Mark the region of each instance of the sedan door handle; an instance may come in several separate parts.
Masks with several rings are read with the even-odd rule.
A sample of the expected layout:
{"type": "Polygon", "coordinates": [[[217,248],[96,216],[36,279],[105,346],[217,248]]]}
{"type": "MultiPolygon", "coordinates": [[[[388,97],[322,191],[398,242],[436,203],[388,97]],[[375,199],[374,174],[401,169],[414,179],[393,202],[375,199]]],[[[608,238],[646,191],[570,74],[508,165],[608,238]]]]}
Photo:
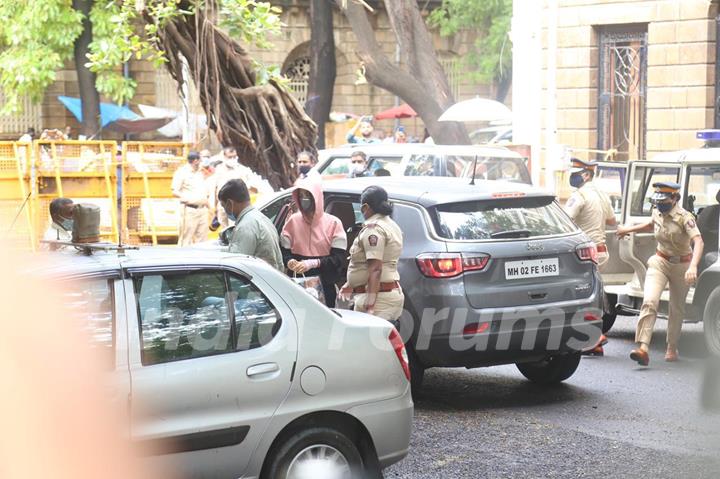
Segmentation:
{"type": "Polygon", "coordinates": [[[275,363],[264,363],[248,367],[246,373],[248,377],[252,377],[261,375],[266,374],[274,373],[279,371],[279,366],[275,363]]]}

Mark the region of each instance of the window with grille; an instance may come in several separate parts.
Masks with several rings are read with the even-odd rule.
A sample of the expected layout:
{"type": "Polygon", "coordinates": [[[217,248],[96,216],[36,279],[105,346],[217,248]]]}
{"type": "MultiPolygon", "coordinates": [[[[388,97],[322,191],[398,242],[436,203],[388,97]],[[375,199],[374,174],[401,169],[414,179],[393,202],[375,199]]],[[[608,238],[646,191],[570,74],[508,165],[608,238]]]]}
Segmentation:
{"type": "MultiPolygon", "coordinates": [[[[0,116],[0,135],[15,135],[19,137],[31,127],[39,129],[41,125],[42,106],[31,101],[29,97],[20,99],[21,111],[12,115],[4,115],[0,116]]],[[[5,101],[4,95],[0,91],[0,105],[4,105],[5,101]]]]}
{"type": "Polygon", "coordinates": [[[311,60],[309,56],[301,56],[293,61],[288,65],[283,73],[290,81],[288,86],[294,97],[298,100],[301,105],[304,105],[307,99],[311,60]]]}
{"type": "Polygon", "coordinates": [[[600,31],[600,71],[598,117],[598,145],[601,150],[617,149],[617,158],[624,160],[644,159],[646,148],[646,103],[647,61],[647,29],[630,28],[624,31],[614,28],[600,31]]]}
{"type": "Polygon", "coordinates": [[[446,74],[451,91],[455,100],[459,100],[460,73],[458,60],[457,56],[451,53],[441,54],[440,63],[446,74]]]}

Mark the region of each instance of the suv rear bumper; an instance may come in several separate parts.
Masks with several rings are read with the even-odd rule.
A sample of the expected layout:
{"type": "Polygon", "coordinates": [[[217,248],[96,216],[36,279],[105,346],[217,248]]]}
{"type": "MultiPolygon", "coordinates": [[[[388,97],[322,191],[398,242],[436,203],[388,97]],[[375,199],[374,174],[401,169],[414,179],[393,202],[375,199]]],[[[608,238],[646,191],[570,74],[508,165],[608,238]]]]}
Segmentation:
{"type": "Polygon", "coordinates": [[[501,321],[493,321],[488,331],[474,335],[452,334],[431,336],[427,350],[420,349],[415,351],[424,367],[478,367],[523,362],[538,361],[551,355],[578,352],[596,344],[601,334],[602,319],[587,321],[582,318],[578,319],[574,313],[569,315],[562,322],[550,320],[519,320],[511,327],[504,326],[501,321]]]}
{"type": "Polygon", "coordinates": [[[597,275],[593,290],[589,298],[535,306],[488,309],[469,309],[465,298],[454,296],[446,297],[445,304],[449,311],[445,320],[431,321],[424,325],[425,319],[420,317],[420,325],[413,336],[412,345],[419,360],[426,367],[478,367],[540,360],[551,355],[577,352],[595,345],[600,337],[602,328],[602,283],[597,275]],[[481,325],[480,333],[463,335],[463,327],[473,324],[481,325]]]}

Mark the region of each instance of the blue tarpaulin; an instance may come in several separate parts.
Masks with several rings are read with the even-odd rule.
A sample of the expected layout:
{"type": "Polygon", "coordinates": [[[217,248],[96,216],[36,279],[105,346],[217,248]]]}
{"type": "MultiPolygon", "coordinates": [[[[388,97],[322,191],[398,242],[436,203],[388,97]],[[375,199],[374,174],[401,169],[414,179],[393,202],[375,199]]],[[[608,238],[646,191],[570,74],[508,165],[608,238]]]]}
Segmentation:
{"type": "MultiPolygon", "coordinates": [[[[100,103],[101,129],[118,120],[139,120],[141,117],[128,108],[123,106],[119,106],[111,103],[100,103]]],[[[74,115],[79,122],[82,122],[82,104],[80,99],[71,97],[62,96],[58,96],[59,101],[63,103],[66,108],[74,115]]]]}

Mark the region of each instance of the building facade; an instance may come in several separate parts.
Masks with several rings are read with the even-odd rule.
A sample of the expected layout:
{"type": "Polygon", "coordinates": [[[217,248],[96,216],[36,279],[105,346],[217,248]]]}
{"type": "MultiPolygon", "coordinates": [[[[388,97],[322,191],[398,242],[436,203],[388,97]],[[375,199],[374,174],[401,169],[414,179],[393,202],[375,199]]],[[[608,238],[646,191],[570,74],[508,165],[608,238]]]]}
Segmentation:
{"type": "MultiPolygon", "coordinates": [[[[250,55],[267,65],[276,65],[290,80],[290,88],[301,103],[305,102],[310,64],[310,23],[308,2],[304,0],[274,1],[283,9],[282,20],[285,25],[280,36],[272,40],[273,48],[268,51],[250,47],[250,55]]],[[[388,92],[358,80],[359,59],[356,53],[357,41],[344,16],[336,8],[334,16],[337,71],[332,110],[357,115],[373,114],[392,107],[401,101],[388,92]]],[[[63,128],[69,125],[76,132],[78,125],[74,118],[57,100],[57,95],[78,96],[78,86],[72,64],[58,73],[58,79],[48,91],[41,105],[32,106],[19,116],[0,119],[0,137],[16,138],[30,126],[41,128],[63,128]]],[[[466,99],[476,95],[492,97],[493,86],[472,84],[464,79],[462,57],[474,41],[472,32],[466,32],[443,39],[437,32],[433,32],[435,47],[447,74],[456,99],[466,99]]],[[[145,104],[179,110],[183,107],[177,92],[177,86],[165,71],[156,71],[148,62],[131,61],[130,74],[138,83],[137,93],[130,104],[145,104]]],[[[402,59],[395,54],[397,44],[387,16],[381,8],[371,18],[379,42],[388,57],[402,63],[402,59]]],[[[422,122],[418,119],[401,120],[412,135],[422,136],[422,122]]],[[[191,85],[189,106],[192,112],[203,113],[191,85]]],[[[384,121],[376,125],[389,133],[394,126],[394,121],[384,121]]],[[[422,2],[431,5],[437,2],[422,2]]]]}
{"type": "Polygon", "coordinates": [[[515,0],[513,25],[514,73],[513,110],[519,118],[514,126],[515,141],[533,145],[533,157],[541,159],[535,173],[537,181],[552,186],[557,171],[563,168],[569,154],[582,157],[603,158],[609,149],[613,154],[608,157],[618,161],[652,158],[655,153],[699,146],[694,132],[715,125],[715,71],[718,4],[709,0],[515,0]]]}

